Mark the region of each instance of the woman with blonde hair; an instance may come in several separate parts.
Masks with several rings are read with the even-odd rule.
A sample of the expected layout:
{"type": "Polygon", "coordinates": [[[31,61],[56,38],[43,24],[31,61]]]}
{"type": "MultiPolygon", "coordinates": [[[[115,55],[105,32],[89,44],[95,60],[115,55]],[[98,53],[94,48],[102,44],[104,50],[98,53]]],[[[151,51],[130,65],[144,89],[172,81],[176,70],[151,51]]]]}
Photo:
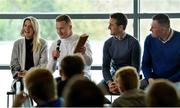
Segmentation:
{"type": "MultiPolygon", "coordinates": [[[[21,33],[22,38],[19,39],[14,42],[14,44],[12,52],[10,66],[11,70],[14,80],[11,87],[13,92],[17,93],[24,90],[24,86],[23,81],[22,79],[28,70],[33,67],[46,67],[48,61],[47,54],[47,43],[44,39],[40,38],[40,30],[38,21],[35,17],[29,16],[24,19],[20,35],[21,33]]],[[[32,103],[31,101],[27,101],[21,106],[30,107],[32,103]]]]}
{"type": "Polygon", "coordinates": [[[14,44],[12,52],[10,67],[12,72],[13,78],[22,77],[24,76],[25,72],[31,68],[32,67],[46,67],[47,61],[48,61],[47,56],[47,43],[44,39],[40,38],[40,30],[38,21],[35,17],[29,16],[24,19],[21,31],[21,36],[24,38],[19,39],[14,42],[14,44]]]}

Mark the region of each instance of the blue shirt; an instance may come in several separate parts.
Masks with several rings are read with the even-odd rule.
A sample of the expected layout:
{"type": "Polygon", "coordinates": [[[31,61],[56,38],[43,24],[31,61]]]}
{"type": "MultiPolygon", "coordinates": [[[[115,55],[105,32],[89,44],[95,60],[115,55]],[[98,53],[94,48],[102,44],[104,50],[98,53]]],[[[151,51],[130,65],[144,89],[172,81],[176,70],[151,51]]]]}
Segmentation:
{"type": "Polygon", "coordinates": [[[61,107],[62,105],[61,99],[58,98],[58,99],[48,102],[42,105],[38,105],[37,107],[61,107]]]}
{"type": "Polygon", "coordinates": [[[104,80],[107,82],[107,81],[112,80],[112,76],[114,75],[115,71],[121,67],[126,66],[134,66],[139,72],[140,64],[140,59],[141,49],[138,41],[133,37],[128,34],[126,34],[124,38],[120,40],[115,37],[112,37],[105,41],[103,49],[103,64],[102,68],[104,80]]]}
{"type": "Polygon", "coordinates": [[[168,41],[164,43],[160,40],[157,38],[153,38],[151,34],[147,36],[144,46],[144,51],[142,63],[142,70],[145,77],[145,79],[154,78],[164,78],[174,82],[180,81],[180,32],[174,31],[174,32],[171,39],[168,41]]]}

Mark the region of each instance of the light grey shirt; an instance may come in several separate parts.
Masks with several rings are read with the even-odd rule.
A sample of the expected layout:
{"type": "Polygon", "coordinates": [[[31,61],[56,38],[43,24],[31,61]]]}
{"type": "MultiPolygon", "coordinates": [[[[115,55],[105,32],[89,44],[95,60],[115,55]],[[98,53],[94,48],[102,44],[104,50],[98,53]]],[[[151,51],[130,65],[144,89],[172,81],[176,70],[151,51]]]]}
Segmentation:
{"type": "MultiPolygon", "coordinates": [[[[25,38],[23,38],[16,40],[14,43],[14,44],[12,52],[10,66],[13,77],[14,77],[14,76],[19,69],[20,67],[20,70],[24,70],[25,68],[25,63],[26,53],[26,49],[25,38]]],[[[44,39],[40,39],[41,46],[37,52],[33,52],[33,56],[34,66],[39,67],[46,67],[48,61],[47,52],[48,54],[47,47],[47,43],[44,39]]]]}

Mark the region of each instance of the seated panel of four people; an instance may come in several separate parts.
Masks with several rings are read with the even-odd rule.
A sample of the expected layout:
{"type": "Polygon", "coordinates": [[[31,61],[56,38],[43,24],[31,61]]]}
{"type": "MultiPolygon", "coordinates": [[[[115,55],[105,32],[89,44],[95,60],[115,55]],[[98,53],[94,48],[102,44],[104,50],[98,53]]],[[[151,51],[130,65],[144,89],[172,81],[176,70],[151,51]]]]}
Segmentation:
{"type": "MultiPolygon", "coordinates": [[[[40,38],[38,22],[36,18],[32,17],[28,17],[24,19],[23,26],[21,32],[22,38],[14,42],[11,59],[10,65],[14,79],[17,76],[21,77],[32,67],[46,67],[54,72],[56,68],[61,61],[66,55],[70,55],[74,54],[73,50],[77,42],[79,36],[73,33],[72,28],[72,23],[71,18],[67,15],[61,15],[56,18],[56,28],[58,36],[61,41],[60,48],[60,52],[56,50],[57,44],[57,40],[52,44],[49,53],[49,61],[48,63],[47,50],[47,43],[44,39],[40,38]]],[[[179,43],[180,39],[180,32],[173,30],[170,26],[170,22],[169,17],[165,14],[158,14],[153,17],[152,24],[150,30],[152,33],[146,37],[144,48],[142,63],[142,71],[145,77],[141,84],[141,88],[144,88],[156,78],[164,78],[169,80],[173,82],[178,82],[180,79],[180,47],[179,43]]],[[[127,23],[127,18],[124,14],[120,13],[113,13],[110,17],[109,22],[109,26],[111,37],[104,43],[103,52],[103,62],[102,69],[104,81],[103,82],[106,86],[106,91],[113,93],[118,92],[116,86],[114,86],[113,76],[114,76],[116,70],[124,66],[133,66],[137,69],[138,73],[140,69],[140,61],[141,49],[138,41],[132,36],[125,32],[126,27],[127,23]]],[[[90,44],[87,41],[84,47],[80,48],[79,52],[82,56],[86,67],[84,71],[87,78],[91,79],[89,73],[90,67],[92,63],[92,52],[90,48],[90,44]]]]}

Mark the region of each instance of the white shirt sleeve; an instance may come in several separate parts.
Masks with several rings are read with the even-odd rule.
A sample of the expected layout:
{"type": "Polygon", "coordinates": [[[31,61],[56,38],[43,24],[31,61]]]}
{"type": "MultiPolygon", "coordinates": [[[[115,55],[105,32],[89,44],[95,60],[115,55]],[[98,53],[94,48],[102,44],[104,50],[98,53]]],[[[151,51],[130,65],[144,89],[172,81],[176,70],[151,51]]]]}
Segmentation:
{"type": "Polygon", "coordinates": [[[53,42],[49,50],[49,58],[47,66],[47,70],[48,68],[52,73],[56,71],[55,70],[57,69],[57,60],[54,60],[52,56],[52,51],[56,49],[56,42],[53,42]]]}
{"type": "Polygon", "coordinates": [[[85,62],[85,63],[87,66],[91,66],[92,62],[93,62],[92,57],[92,52],[90,46],[90,44],[88,42],[88,40],[85,45],[86,49],[85,55],[84,53],[83,55],[85,62]]]}

